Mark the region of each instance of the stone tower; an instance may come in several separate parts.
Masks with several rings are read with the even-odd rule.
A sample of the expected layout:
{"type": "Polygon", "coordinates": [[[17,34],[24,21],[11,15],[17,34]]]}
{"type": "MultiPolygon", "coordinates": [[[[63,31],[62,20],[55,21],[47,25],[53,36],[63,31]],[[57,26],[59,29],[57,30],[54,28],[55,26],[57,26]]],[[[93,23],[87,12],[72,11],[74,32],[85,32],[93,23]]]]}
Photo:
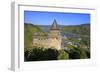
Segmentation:
{"type": "Polygon", "coordinates": [[[52,24],[48,33],[46,34],[48,35],[38,35],[40,34],[36,35],[33,35],[33,46],[35,46],[47,48],[54,48],[59,50],[60,48],[61,50],[61,37],[60,30],[56,21],[55,19],[52,24]]]}
{"type": "Polygon", "coordinates": [[[54,20],[52,26],[51,24],[50,33],[48,33],[52,36],[60,36],[60,30],[57,23],[55,19],[54,20]]]}
{"type": "Polygon", "coordinates": [[[49,31],[49,36],[52,37],[51,42],[51,46],[53,46],[58,49],[61,49],[61,38],[60,29],[55,19],[54,20],[49,31]]]}

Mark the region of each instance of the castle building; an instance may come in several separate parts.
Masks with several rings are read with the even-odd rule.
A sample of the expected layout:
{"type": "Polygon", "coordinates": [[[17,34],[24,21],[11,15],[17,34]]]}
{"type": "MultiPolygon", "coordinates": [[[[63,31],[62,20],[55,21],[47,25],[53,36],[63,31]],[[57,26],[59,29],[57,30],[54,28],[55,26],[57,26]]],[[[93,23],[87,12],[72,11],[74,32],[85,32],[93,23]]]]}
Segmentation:
{"type": "Polygon", "coordinates": [[[41,47],[48,48],[54,48],[59,50],[60,48],[61,50],[61,35],[60,30],[56,21],[55,19],[53,22],[53,23],[50,28],[48,33],[46,34],[48,35],[45,35],[33,34],[33,46],[41,47]]]}

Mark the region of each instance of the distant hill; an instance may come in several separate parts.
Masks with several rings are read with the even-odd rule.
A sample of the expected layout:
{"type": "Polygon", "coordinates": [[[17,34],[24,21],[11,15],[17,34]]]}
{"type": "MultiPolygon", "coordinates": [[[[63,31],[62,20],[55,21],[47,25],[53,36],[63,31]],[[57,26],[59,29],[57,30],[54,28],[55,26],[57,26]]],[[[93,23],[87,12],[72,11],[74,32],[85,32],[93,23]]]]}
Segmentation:
{"type": "MultiPolygon", "coordinates": [[[[52,25],[36,25],[39,27],[44,31],[46,32],[49,31],[49,30],[51,26],[52,25]]],[[[60,28],[62,28],[67,25],[59,25],[60,28]]]]}
{"type": "Polygon", "coordinates": [[[68,33],[72,34],[83,35],[88,35],[86,36],[90,35],[90,24],[83,24],[79,25],[69,26],[65,26],[61,28],[61,31],[64,33],[68,34],[68,33]]]}
{"type": "Polygon", "coordinates": [[[43,32],[48,32],[51,26],[52,25],[37,25],[40,29],[41,27],[41,30],[45,31],[43,32]]]}
{"type": "MultiPolygon", "coordinates": [[[[68,26],[64,25],[59,25],[60,28],[62,33],[68,34],[72,34],[85,35],[90,35],[90,24],[82,24],[78,25],[66,25],[68,26]]],[[[40,27],[43,31],[47,32],[50,28],[51,25],[38,25],[38,27],[40,27]]]]}

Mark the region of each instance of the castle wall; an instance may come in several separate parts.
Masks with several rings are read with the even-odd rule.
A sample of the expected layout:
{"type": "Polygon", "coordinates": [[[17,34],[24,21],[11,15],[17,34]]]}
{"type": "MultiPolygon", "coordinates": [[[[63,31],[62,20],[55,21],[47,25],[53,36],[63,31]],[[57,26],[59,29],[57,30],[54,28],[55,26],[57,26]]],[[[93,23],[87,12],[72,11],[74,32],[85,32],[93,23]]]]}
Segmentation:
{"type": "Polygon", "coordinates": [[[50,38],[44,37],[41,38],[39,37],[35,38],[33,38],[33,46],[41,47],[48,48],[52,48],[61,49],[61,38],[59,37],[48,37],[50,38]]]}
{"type": "Polygon", "coordinates": [[[50,48],[61,49],[61,39],[62,41],[61,37],[60,30],[58,27],[56,20],[54,20],[54,21],[47,36],[41,35],[37,35],[35,36],[34,34],[33,39],[33,46],[42,47],[46,48],[50,48]]]}

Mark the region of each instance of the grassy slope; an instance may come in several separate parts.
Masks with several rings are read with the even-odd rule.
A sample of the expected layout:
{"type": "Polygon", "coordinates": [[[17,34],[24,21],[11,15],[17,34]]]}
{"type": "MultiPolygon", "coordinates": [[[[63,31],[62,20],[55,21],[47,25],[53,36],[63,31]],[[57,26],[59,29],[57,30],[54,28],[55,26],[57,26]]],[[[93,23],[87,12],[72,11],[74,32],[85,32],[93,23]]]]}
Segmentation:
{"type": "Polygon", "coordinates": [[[37,32],[41,32],[41,29],[38,27],[32,24],[25,23],[24,26],[24,48],[29,48],[31,45],[32,41],[32,37],[33,33],[37,32]]]}

